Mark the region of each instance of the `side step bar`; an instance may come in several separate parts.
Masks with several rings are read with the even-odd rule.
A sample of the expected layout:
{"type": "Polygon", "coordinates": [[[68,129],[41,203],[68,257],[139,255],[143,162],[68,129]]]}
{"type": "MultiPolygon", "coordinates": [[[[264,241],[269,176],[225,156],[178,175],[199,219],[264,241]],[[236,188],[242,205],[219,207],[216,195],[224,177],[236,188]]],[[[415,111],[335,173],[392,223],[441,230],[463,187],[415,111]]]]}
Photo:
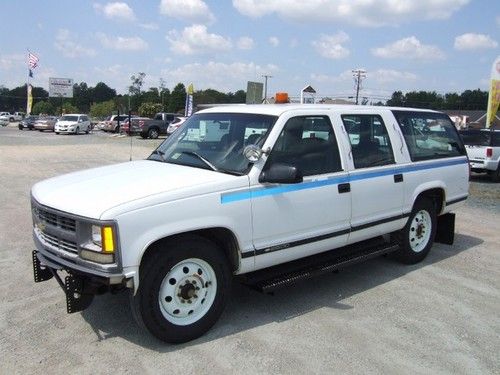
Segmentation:
{"type": "Polygon", "coordinates": [[[364,242],[312,256],[281,265],[268,268],[251,273],[242,275],[241,279],[242,283],[264,293],[270,293],[276,290],[298,282],[323,274],[337,271],[350,265],[383,255],[391,253],[399,249],[398,245],[394,243],[387,243],[380,241],[374,245],[374,240],[364,242]]]}

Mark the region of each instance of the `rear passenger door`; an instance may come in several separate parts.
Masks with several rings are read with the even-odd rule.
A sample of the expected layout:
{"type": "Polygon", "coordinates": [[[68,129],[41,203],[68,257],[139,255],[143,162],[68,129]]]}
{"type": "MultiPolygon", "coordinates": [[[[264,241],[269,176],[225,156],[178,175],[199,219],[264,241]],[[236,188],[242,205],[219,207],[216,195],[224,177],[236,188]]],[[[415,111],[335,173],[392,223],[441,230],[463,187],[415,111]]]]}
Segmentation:
{"type": "Polygon", "coordinates": [[[378,114],[346,114],[340,116],[347,134],[347,140],[351,148],[349,155],[350,163],[349,180],[352,200],[351,231],[348,242],[351,243],[387,233],[400,228],[403,220],[402,215],[402,210],[404,191],[403,175],[395,173],[395,159],[393,144],[397,144],[396,140],[391,140],[386,124],[382,116],[378,114]]]}

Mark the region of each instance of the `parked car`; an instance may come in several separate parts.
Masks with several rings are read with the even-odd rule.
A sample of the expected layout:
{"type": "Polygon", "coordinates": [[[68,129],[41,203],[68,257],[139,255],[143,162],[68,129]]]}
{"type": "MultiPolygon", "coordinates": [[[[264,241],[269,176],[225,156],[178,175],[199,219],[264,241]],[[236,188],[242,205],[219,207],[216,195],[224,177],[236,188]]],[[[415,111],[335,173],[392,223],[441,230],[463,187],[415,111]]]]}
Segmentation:
{"type": "Polygon", "coordinates": [[[52,131],[54,131],[55,124],[57,120],[57,116],[44,116],[46,117],[41,117],[34,121],[34,129],[41,131],[47,130],[52,131]]]}
{"type": "MultiPolygon", "coordinates": [[[[147,159],[107,166],[50,178],[33,186],[30,194],[33,222],[32,232],[36,250],[32,253],[35,281],[40,282],[55,277],[65,293],[66,308],[69,313],[80,311],[90,306],[94,294],[129,289],[132,313],[140,325],[161,340],[178,343],[198,338],[214,325],[231,297],[231,284],[235,278],[264,292],[270,292],[316,275],[329,273],[358,262],[387,254],[406,264],[415,264],[425,259],[435,242],[453,244],[456,209],[468,198],[469,172],[466,150],[454,125],[446,114],[430,110],[370,106],[306,105],[221,106],[196,112],[172,137],[168,137],[147,159]],[[426,131],[426,136],[437,144],[419,143],[418,125],[438,119],[443,127],[426,131]],[[359,127],[350,129],[346,131],[346,123],[360,123],[359,127]],[[65,282],[61,281],[60,271],[64,271],[65,282]]],[[[307,304],[310,297],[305,293],[302,302],[307,304]]]]}
{"type": "Polygon", "coordinates": [[[91,129],[91,124],[88,116],[84,114],[66,114],[59,119],[55,125],[55,134],[63,133],[67,133],[78,134],[81,132],[89,133],[91,129]]]}
{"type": "Polygon", "coordinates": [[[480,129],[469,129],[459,131],[465,145],[469,159],[471,170],[477,173],[487,173],[493,182],[500,182],[500,130],[480,129]]]}
{"type": "Polygon", "coordinates": [[[18,126],[19,130],[24,130],[22,129],[27,128],[29,130],[33,130],[34,128],[35,121],[39,119],[39,116],[35,115],[29,115],[19,122],[18,126]]]}
{"type": "MultiPolygon", "coordinates": [[[[102,130],[106,132],[111,132],[118,133],[120,130],[120,126],[123,121],[128,118],[128,115],[112,115],[100,125],[102,130]]],[[[137,116],[133,116],[131,117],[135,117],[137,116]]]]}
{"type": "Polygon", "coordinates": [[[174,131],[178,129],[187,119],[187,117],[183,116],[177,116],[170,124],[167,128],[167,136],[171,135],[174,131]]]}
{"type": "Polygon", "coordinates": [[[151,120],[150,118],[146,117],[132,117],[131,120],[132,123],[131,132],[129,130],[129,120],[127,117],[120,126],[121,127],[120,131],[124,133],[133,135],[135,134],[139,134],[141,131],[144,124],[146,120],[151,120]]]}
{"type": "Polygon", "coordinates": [[[166,135],[168,127],[175,119],[179,115],[172,113],[166,113],[162,112],[156,114],[153,119],[146,121],[142,127],[140,135],[144,139],[148,138],[155,139],[160,135],[166,135]]]}
{"type": "Polygon", "coordinates": [[[23,112],[15,112],[11,114],[12,113],[6,112],[1,112],[0,115],[0,119],[7,119],[9,122],[20,121],[25,117],[25,113],[23,112]]]}

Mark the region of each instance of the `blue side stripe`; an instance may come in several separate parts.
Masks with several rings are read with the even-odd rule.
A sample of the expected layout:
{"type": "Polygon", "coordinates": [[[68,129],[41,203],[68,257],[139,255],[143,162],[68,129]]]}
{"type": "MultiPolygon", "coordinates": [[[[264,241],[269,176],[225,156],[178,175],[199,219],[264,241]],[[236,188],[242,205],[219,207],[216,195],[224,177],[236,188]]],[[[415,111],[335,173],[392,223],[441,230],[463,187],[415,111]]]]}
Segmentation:
{"type": "Polygon", "coordinates": [[[424,164],[420,165],[412,165],[401,167],[396,166],[395,169],[390,168],[385,170],[380,171],[353,173],[340,177],[331,177],[326,179],[313,181],[304,182],[299,184],[282,185],[269,187],[257,188],[250,190],[221,194],[221,204],[231,203],[238,201],[292,192],[323,187],[326,186],[380,177],[402,173],[407,173],[456,165],[467,164],[467,159],[463,158],[456,160],[450,160],[424,164]]]}

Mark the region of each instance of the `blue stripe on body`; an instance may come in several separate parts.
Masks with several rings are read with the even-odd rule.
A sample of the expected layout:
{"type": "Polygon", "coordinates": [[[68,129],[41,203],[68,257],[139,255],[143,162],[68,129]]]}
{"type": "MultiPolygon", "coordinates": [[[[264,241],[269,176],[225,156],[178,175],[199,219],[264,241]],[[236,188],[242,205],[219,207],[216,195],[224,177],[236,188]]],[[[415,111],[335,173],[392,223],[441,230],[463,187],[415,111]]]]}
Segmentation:
{"type": "Polygon", "coordinates": [[[291,184],[268,187],[261,187],[250,190],[241,191],[221,194],[221,204],[231,203],[238,201],[292,192],[316,188],[350,182],[403,173],[409,173],[423,170],[434,169],[443,167],[463,164],[467,164],[467,158],[463,158],[456,160],[449,160],[423,164],[417,165],[411,165],[399,167],[396,164],[394,169],[390,168],[380,171],[376,171],[353,173],[349,175],[340,177],[332,177],[325,179],[305,182],[297,184],[291,184]]]}

